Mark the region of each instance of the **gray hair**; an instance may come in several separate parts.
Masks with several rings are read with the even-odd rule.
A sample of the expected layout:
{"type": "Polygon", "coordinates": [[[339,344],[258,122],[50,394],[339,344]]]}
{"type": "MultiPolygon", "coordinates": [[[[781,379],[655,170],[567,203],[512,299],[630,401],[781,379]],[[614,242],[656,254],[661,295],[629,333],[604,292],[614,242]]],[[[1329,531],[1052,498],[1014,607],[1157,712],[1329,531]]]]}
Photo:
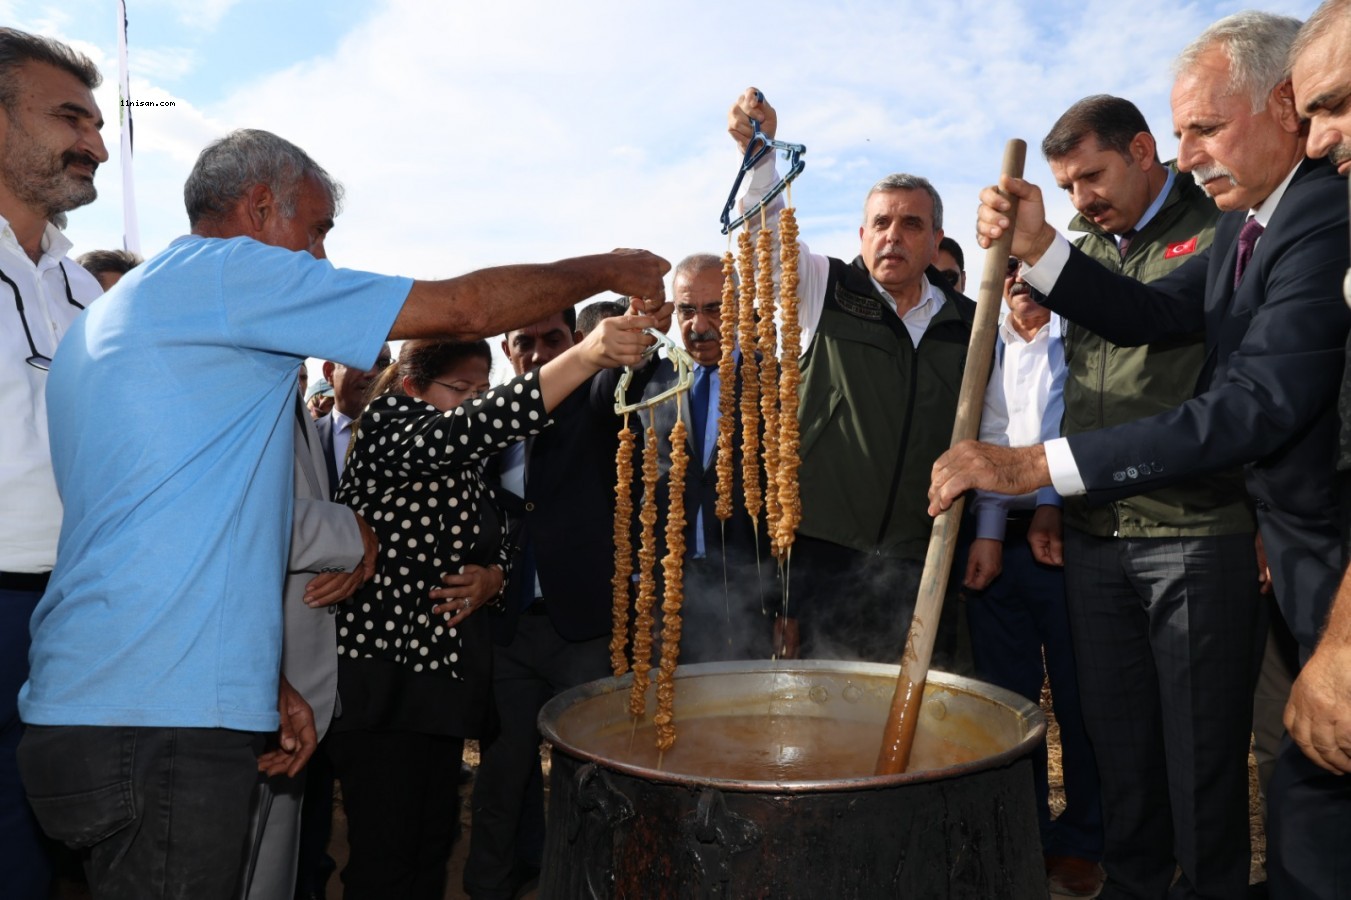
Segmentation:
{"type": "Polygon", "coordinates": [[[1332,32],[1339,24],[1344,28],[1351,28],[1351,0],[1328,0],[1318,7],[1300,29],[1290,47],[1287,69],[1292,67],[1294,60],[1312,45],[1332,32]]]}
{"type": "Polygon", "coordinates": [[[931,183],[923,177],[900,173],[896,173],[885,177],[872,186],[865,199],[864,215],[866,221],[866,204],[873,194],[881,192],[923,190],[931,197],[933,208],[933,230],[937,231],[942,229],[943,208],[940,196],[931,183]]]}
{"type": "Polygon", "coordinates": [[[73,75],[92,92],[102,83],[102,76],[92,61],[67,45],[56,40],[5,27],[0,29],[0,106],[11,111],[18,99],[19,89],[18,69],[28,62],[36,62],[52,66],[73,75]]]}
{"type": "Polygon", "coordinates": [[[709,253],[696,253],[685,257],[676,264],[673,273],[672,285],[682,278],[691,279],[708,270],[715,269],[721,273],[722,269],[722,261],[720,257],[709,253]]]}
{"type": "Polygon", "coordinates": [[[312,175],[326,188],[332,200],[336,214],[342,200],[343,188],[301,148],[269,132],[255,129],[240,129],[210,144],[202,151],[184,186],[184,198],[190,226],[196,226],[199,221],[223,216],[253,185],[266,185],[276,197],[280,214],[287,218],[295,216],[300,188],[306,178],[312,175]]]}
{"type": "Polygon", "coordinates": [[[1209,27],[1180,53],[1174,64],[1174,73],[1180,75],[1192,69],[1203,54],[1217,46],[1222,49],[1230,63],[1229,93],[1233,94],[1248,93],[1254,114],[1265,108],[1271,91],[1289,76],[1288,60],[1290,47],[1301,24],[1298,19],[1257,11],[1245,11],[1223,18],[1209,27]]]}

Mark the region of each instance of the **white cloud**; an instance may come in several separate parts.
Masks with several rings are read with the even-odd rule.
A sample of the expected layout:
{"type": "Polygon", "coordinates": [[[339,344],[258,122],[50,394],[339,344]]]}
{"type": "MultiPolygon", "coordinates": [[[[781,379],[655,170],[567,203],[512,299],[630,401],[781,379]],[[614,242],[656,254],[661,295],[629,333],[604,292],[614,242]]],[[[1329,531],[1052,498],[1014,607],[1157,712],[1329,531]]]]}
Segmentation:
{"type": "Polygon", "coordinates": [[[179,24],[190,29],[200,31],[210,31],[215,29],[227,13],[238,4],[240,0],[137,0],[128,3],[129,8],[135,6],[137,15],[144,14],[153,15],[163,10],[171,14],[179,24]]]}
{"type": "Polygon", "coordinates": [[[135,48],[134,52],[129,51],[129,62],[137,80],[149,82],[177,81],[190,74],[196,67],[196,57],[194,51],[185,47],[165,47],[163,48],[135,48]]]}
{"type": "MultiPolygon", "coordinates": [[[[1165,154],[1172,148],[1168,112],[1169,60],[1188,39],[1236,4],[1056,0],[1036,5],[961,0],[943,5],[877,0],[834,6],[790,0],[745,11],[707,2],[660,6],[616,2],[443,4],[391,0],[376,6],[329,52],[310,51],[297,33],[295,56],[223,71],[191,69],[191,55],[172,46],[133,47],[136,98],[174,97],[179,107],[136,109],[138,196],[147,248],[161,245],[182,230],[181,184],[200,146],[234,126],[268,127],[305,147],[348,186],[348,204],[329,245],[338,263],[435,277],[495,263],[540,260],[622,246],[647,246],[670,257],[725,247],[716,219],[736,171],[737,155],[724,130],[727,105],[748,83],[762,87],[781,112],[781,137],[808,145],[807,170],[794,189],[805,237],[815,249],[849,257],[856,251],[858,208],[868,186],[887,171],[908,171],[930,177],[945,197],[948,232],[972,251],[976,191],[995,178],[1005,139],[1017,135],[1029,140],[1028,177],[1052,185],[1036,144],[1064,107],[1087,93],[1114,92],[1135,100],[1151,122],[1165,154]]],[[[72,234],[101,245],[116,239],[116,218],[91,209],[72,224],[72,234]]],[[[1053,221],[1068,222],[1069,206],[1052,190],[1047,199],[1053,221]]],[[[151,8],[181,14],[183,0],[155,0],[151,8]]],[[[116,187],[99,175],[104,196],[115,203],[116,187]]],[[[208,6],[208,17],[231,9],[229,0],[208,6]]],[[[232,19],[253,15],[253,7],[241,5],[232,19]]]]}

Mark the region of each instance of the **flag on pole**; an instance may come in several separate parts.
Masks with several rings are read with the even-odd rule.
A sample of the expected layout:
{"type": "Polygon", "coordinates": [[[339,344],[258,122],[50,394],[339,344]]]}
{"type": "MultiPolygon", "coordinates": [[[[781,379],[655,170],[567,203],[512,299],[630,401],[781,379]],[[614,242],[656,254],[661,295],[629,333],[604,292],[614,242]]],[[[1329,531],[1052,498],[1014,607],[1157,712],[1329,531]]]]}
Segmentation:
{"type": "Polygon", "coordinates": [[[133,166],[133,137],[132,112],[130,104],[129,75],[127,44],[127,20],[125,0],[118,1],[119,95],[120,154],[121,158],[124,217],[124,250],[141,255],[138,221],[136,211],[133,166]]]}

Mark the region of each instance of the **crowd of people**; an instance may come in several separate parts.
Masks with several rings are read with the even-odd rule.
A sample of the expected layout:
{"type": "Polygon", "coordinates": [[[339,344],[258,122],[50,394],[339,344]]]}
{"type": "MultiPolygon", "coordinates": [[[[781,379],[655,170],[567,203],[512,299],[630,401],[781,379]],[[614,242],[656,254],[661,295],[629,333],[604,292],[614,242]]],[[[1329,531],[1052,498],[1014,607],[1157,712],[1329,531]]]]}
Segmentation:
{"type": "MultiPolygon", "coordinates": [[[[335,779],[349,820],[344,897],[440,899],[459,827],[463,742],[480,741],[463,889],[476,900],[514,897],[539,874],[545,831],[538,712],[553,695],[610,673],[619,369],[631,366],[630,402],[668,392],[676,366],[645,351],[673,322],[696,370],[687,399],[634,414],[659,435],[658,536],[664,532],[675,415],[686,422],[684,663],[777,656],[896,661],[905,642],[935,513],[974,490],[935,660],[1038,701],[1047,679],[1060,731],[1066,807],[1052,815],[1045,748],[1033,768],[1048,887],[1061,894],[1126,898],[1249,896],[1248,748],[1255,735],[1266,803],[1270,897],[1335,898],[1351,880],[1339,843],[1351,818],[1351,575],[1351,386],[1347,373],[1348,172],[1351,168],[1351,0],[1327,0],[1308,21],[1243,12],[1207,28],[1177,58],[1172,100],[1178,159],[1161,161],[1148,123],[1128,98],[1088,95],[1051,123],[1040,149],[1076,209],[1071,242],[1045,220],[1039,187],[1015,178],[982,191],[977,243],[1012,235],[1000,329],[978,440],[948,448],[974,319],[961,245],[943,233],[943,198],[923,176],[885,175],[864,198],[859,256],[850,262],[799,249],[801,521],[785,585],[761,519],[715,516],[717,432],[742,433],[740,405],[722,422],[723,261],[704,252],[680,260],[666,301],[666,260],[636,249],[426,281],[333,268],[323,248],[342,201],[342,186],[301,148],[265,131],[238,130],[204,148],[184,187],[189,233],[149,259],[99,250],[75,259],[57,220],[95,199],[94,172],[106,158],[93,64],[58,41],[0,28],[0,279],[13,295],[0,397],[13,426],[0,434],[0,478],[10,499],[0,517],[0,881],[14,898],[48,897],[54,840],[76,850],[95,898],[324,897],[335,779]],[[514,375],[494,387],[488,339],[498,336],[514,375]]],[[[727,128],[738,148],[778,129],[776,109],[753,87],[731,105],[727,128]]],[[[755,166],[742,208],[758,203],[779,180],[772,153],[755,166]]],[[[774,228],[785,201],[777,196],[747,228],[774,228]]]]}

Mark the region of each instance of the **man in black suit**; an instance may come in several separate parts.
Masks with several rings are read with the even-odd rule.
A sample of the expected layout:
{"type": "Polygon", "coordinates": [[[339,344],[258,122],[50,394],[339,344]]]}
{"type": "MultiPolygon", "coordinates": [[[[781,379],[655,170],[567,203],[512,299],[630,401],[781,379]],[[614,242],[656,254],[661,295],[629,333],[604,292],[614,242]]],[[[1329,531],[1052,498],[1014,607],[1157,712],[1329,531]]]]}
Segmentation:
{"type": "MultiPolygon", "coordinates": [[[[473,829],[464,879],[465,891],[475,900],[510,897],[536,871],[542,850],[543,812],[537,717],[542,705],[562,690],[609,675],[615,464],[619,420],[614,413],[613,383],[595,377],[568,396],[552,413],[557,425],[499,455],[500,501],[511,520],[519,521],[518,552],[494,628],[493,699],[501,727],[497,736],[484,743],[472,798],[473,829]]],[[[574,308],[505,335],[501,347],[518,375],[538,368],[579,341],[574,308]]],[[[658,313],[659,328],[669,328],[670,305],[658,313]]]]}
{"type": "Polygon", "coordinates": [[[334,404],[331,412],[315,421],[325,455],[331,489],[335,492],[345,466],[346,453],[352,436],[351,430],[353,421],[365,407],[370,385],[392,361],[389,345],[384,345],[374,367],[368,370],[357,369],[335,361],[325,361],[322,366],[323,378],[332,385],[334,404]]]}
{"type": "MultiPolygon", "coordinates": [[[[639,459],[645,426],[655,424],[659,450],[658,515],[656,526],[658,560],[664,558],[671,448],[670,437],[678,406],[687,430],[686,452],[688,459],[684,496],[686,523],[680,664],[770,656],[770,626],[761,599],[773,591],[776,564],[770,556],[763,515],[758,523],[752,522],[744,507],[741,462],[740,378],[736,383],[737,403],[731,426],[733,437],[733,515],[724,525],[714,514],[717,495],[716,447],[720,390],[722,261],[712,254],[694,254],[683,259],[672,271],[675,313],[683,345],[696,364],[694,385],[679,404],[672,399],[640,414],[630,425],[639,435],[635,464],[634,506],[639,509],[643,501],[639,459]]],[[[674,386],[678,372],[669,360],[655,358],[634,376],[629,397],[657,397],[674,386]]],[[[612,369],[600,377],[616,385],[619,375],[612,369]]]]}
{"type": "MultiPolygon", "coordinates": [[[[1030,266],[1024,275],[1058,312],[1121,345],[1204,330],[1208,354],[1193,399],[1167,413],[1029,448],[1007,450],[965,441],[934,464],[930,510],[942,509],[971,486],[1016,493],[1054,482],[1061,493],[1110,500],[1243,463],[1281,612],[1307,658],[1317,641],[1342,566],[1337,517],[1340,483],[1334,469],[1337,440],[1336,402],[1350,317],[1339,290],[1348,261],[1346,188],[1326,162],[1304,160],[1306,141],[1285,70],[1285,55],[1300,23],[1262,13],[1241,13],[1216,23],[1188,47],[1179,59],[1172,100],[1181,171],[1191,172],[1224,211],[1211,248],[1164,278],[1145,284],[1115,276],[1073,249],[1046,223],[1039,189],[1018,179],[1004,179],[1004,187],[1022,201],[1014,222],[1007,201],[987,187],[978,216],[979,240],[986,245],[1012,227],[1013,253],[1030,266]]],[[[1351,808],[1327,780],[1310,779],[1303,755],[1287,746],[1279,761],[1267,796],[1270,815],[1268,870],[1274,896],[1334,896],[1338,869],[1351,864],[1340,841],[1351,808]]],[[[1208,695],[1195,684],[1185,686],[1204,707],[1208,695]]]]}

